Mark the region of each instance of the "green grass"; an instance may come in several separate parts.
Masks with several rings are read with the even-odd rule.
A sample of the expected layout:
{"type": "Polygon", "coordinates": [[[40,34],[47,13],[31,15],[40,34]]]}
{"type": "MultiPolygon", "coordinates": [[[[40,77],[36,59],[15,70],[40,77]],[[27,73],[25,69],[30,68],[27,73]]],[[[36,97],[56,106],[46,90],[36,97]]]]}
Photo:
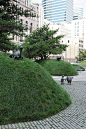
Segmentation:
{"type": "Polygon", "coordinates": [[[82,61],[83,62],[77,64],[81,65],[86,65],[86,61],[82,61]]]}
{"type": "Polygon", "coordinates": [[[36,62],[38,63],[46,69],[51,75],[60,76],[65,75],[69,75],[74,76],[72,75],[77,75],[78,73],[74,67],[73,68],[73,64],[72,66],[69,62],[66,62],[62,60],[58,61],[55,59],[48,59],[44,60],[37,60],[36,62]]]}
{"type": "Polygon", "coordinates": [[[9,58],[9,54],[4,53],[0,53],[0,125],[5,124],[21,122],[28,121],[38,120],[43,119],[47,117],[51,116],[55,114],[69,106],[71,104],[71,100],[69,95],[60,85],[56,83],[48,72],[40,65],[26,58],[25,58],[22,60],[16,60],[18,59],[13,60],[12,58],[9,58]]]}

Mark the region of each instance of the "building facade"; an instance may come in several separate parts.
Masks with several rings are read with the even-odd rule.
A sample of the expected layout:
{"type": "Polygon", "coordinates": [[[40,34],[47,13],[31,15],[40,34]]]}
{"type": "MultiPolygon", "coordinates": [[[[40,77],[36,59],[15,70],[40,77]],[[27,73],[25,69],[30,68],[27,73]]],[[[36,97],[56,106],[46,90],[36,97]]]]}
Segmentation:
{"type": "Polygon", "coordinates": [[[40,4],[39,7],[39,28],[43,26],[44,22],[44,10],[42,6],[40,4]]]}
{"type": "MultiPolygon", "coordinates": [[[[31,33],[32,33],[33,30],[37,29],[39,25],[39,21],[38,17],[39,13],[39,4],[33,3],[33,5],[30,4],[30,0],[18,0],[18,4],[17,2],[18,6],[19,7],[24,10],[26,9],[31,10],[29,9],[33,9],[32,13],[37,15],[35,16],[37,17],[27,17],[27,18],[23,16],[19,17],[19,19],[23,24],[24,26],[30,28],[24,32],[26,33],[24,34],[29,35],[31,33]]],[[[14,38],[13,42],[14,42],[19,45],[23,43],[20,41],[25,39],[25,37],[18,36],[14,36],[14,38]]]]}
{"type": "Polygon", "coordinates": [[[44,19],[48,19],[46,20],[50,21],[54,23],[57,22],[64,22],[64,21],[68,23],[72,23],[71,22],[73,18],[73,0],[42,0],[42,4],[44,9],[44,19]]]}
{"type": "Polygon", "coordinates": [[[73,8],[73,20],[79,19],[83,19],[84,9],[85,8],[81,5],[74,5],[73,8]]]}
{"type": "Polygon", "coordinates": [[[54,23],[50,22],[45,19],[44,22],[45,24],[49,24],[49,26],[50,30],[54,30],[58,29],[58,32],[54,35],[55,37],[59,35],[64,35],[63,39],[62,37],[60,41],[61,44],[65,44],[69,46],[65,49],[67,50],[65,51],[61,54],[60,55],[56,54],[58,55],[52,54],[49,56],[51,59],[55,59],[58,57],[56,56],[61,56],[63,60],[69,62],[74,63],[75,59],[76,61],[75,56],[76,58],[79,54],[79,50],[82,50],[84,46],[84,39],[79,37],[72,36],[73,27],[72,24],[68,24],[64,22],[65,23],[61,22],[63,23],[54,23]]]}
{"type": "Polygon", "coordinates": [[[71,37],[74,38],[74,37],[77,38],[82,38],[83,40],[83,48],[85,48],[86,50],[86,19],[76,19],[78,20],[73,20],[70,27],[71,27],[71,37]]]}
{"type": "Polygon", "coordinates": [[[39,5],[38,14],[39,12],[39,28],[43,26],[44,22],[44,11],[43,6],[39,4],[38,0],[30,0],[30,4],[33,5],[35,4],[33,3],[38,3],[39,5]]]}

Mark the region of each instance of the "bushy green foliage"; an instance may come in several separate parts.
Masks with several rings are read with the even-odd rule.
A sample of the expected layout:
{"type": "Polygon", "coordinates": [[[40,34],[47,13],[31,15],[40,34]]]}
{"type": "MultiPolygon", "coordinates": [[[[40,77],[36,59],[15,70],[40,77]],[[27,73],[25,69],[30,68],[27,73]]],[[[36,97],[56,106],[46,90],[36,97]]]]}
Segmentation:
{"type": "Polygon", "coordinates": [[[22,8],[18,7],[19,0],[17,3],[17,0],[0,0],[0,51],[6,51],[13,50],[14,46],[16,48],[15,44],[14,44],[11,42],[9,41],[15,38],[14,37],[15,35],[19,36],[23,36],[24,34],[24,30],[26,29],[24,25],[20,22],[19,17],[21,16],[30,17],[30,16],[34,17],[36,15],[32,15],[32,11],[31,13],[32,10],[23,10],[22,8]],[[9,35],[11,34],[11,36],[9,39],[9,35]]]}
{"type": "Polygon", "coordinates": [[[86,49],[82,49],[84,50],[80,50],[79,53],[78,57],[76,57],[76,59],[82,61],[82,60],[86,60],[86,49]]]}
{"type": "Polygon", "coordinates": [[[56,83],[47,71],[40,65],[30,60],[25,58],[22,60],[16,60],[18,59],[13,60],[12,58],[9,58],[9,54],[4,53],[0,53],[0,124],[5,124],[18,122],[23,121],[29,121],[42,119],[57,113],[58,112],[64,109],[69,105],[71,104],[70,96],[68,94],[60,85],[56,83]]]}
{"type": "Polygon", "coordinates": [[[52,75],[60,76],[65,75],[77,75],[78,73],[72,65],[68,62],[66,62],[62,60],[58,61],[55,59],[44,59],[46,60],[41,60],[35,61],[41,65],[52,75]]]}
{"type": "Polygon", "coordinates": [[[23,53],[25,57],[30,58],[42,57],[40,58],[43,59],[43,58],[46,59],[48,55],[52,53],[53,54],[60,54],[64,51],[66,51],[66,49],[67,45],[61,44],[60,43],[60,39],[64,36],[62,35],[54,37],[54,33],[55,35],[58,31],[58,29],[56,30],[50,30],[49,28],[49,24],[47,25],[43,25],[42,27],[35,30],[25,39],[25,43],[23,44],[24,48],[24,49],[23,53]]]}
{"type": "Polygon", "coordinates": [[[0,51],[6,52],[7,51],[18,49],[18,45],[14,43],[11,41],[10,42],[10,37],[9,39],[7,35],[9,34],[3,33],[1,35],[0,33],[1,40],[0,47],[0,51]]]}

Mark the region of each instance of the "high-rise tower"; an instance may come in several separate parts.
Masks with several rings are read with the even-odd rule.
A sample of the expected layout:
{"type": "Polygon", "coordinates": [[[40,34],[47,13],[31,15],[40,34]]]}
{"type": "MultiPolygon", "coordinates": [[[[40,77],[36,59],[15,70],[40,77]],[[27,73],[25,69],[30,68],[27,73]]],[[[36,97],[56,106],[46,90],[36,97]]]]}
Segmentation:
{"type": "Polygon", "coordinates": [[[84,18],[83,17],[84,7],[81,5],[74,5],[73,10],[73,20],[80,19],[84,18]]]}
{"type": "Polygon", "coordinates": [[[73,0],[42,0],[42,2],[44,10],[44,18],[54,23],[55,22],[64,22],[64,21],[68,23],[72,23],[71,22],[73,19],[73,0]]]}

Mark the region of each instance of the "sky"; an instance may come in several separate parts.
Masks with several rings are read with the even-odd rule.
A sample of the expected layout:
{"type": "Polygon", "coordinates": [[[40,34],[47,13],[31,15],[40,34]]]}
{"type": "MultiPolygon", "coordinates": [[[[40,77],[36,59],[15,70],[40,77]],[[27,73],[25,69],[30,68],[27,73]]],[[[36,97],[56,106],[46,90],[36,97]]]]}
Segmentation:
{"type": "Polygon", "coordinates": [[[74,0],[74,4],[80,4],[84,6],[84,16],[86,19],[86,0],[74,0]]]}
{"type": "MultiPolygon", "coordinates": [[[[80,4],[84,6],[84,16],[86,19],[86,0],[73,0],[74,2],[74,4],[80,4]]],[[[42,0],[33,0],[37,2],[35,3],[37,3],[41,4],[42,2],[42,0]]]]}

